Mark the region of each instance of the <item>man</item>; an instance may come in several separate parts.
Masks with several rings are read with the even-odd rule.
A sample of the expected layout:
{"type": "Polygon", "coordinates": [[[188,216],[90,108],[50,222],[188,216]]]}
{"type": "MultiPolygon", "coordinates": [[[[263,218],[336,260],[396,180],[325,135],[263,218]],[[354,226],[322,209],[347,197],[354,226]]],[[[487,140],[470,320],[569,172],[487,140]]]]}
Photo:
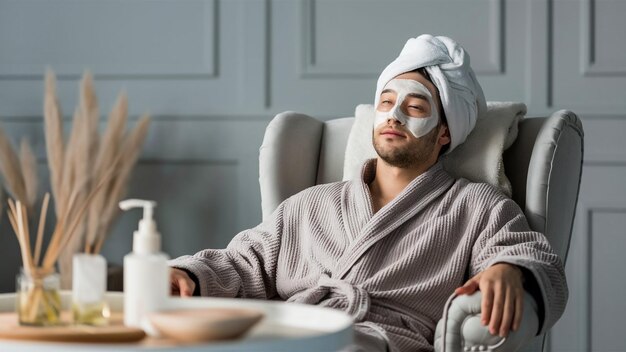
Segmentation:
{"type": "Polygon", "coordinates": [[[195,292],[203,295],[273,299],[313,304],[344,310],[354,318],[357,345],[367,351],[432,351],[434,328],[451,293],[468,294],[480,289],[483,293],[482,321],[493,334],[506,335],[520,326],[524,285],[536,288],[539,304],[543,307],[542,332],[554,324],[563,312],[567,298],[567,289],[562,263],[542,234],[531,231],[519,206],[490,185],[471,183],[464,179],[454,180],[442,167],[438,157],[461,144],[474,126],[477,116],[486,109],[484,96],[469,65],[469,57],[461,47],[449,38],[423,35],[407,42],[399,57],[386,68],[379,78],[375,100],[376,114],[372,139],[378,157],[365,163],[360,177],[354,180],[311,187],[285,200],[268,220],[254,228],[239,233],[225,250],[206,250],[172,260],[172,289],[187,297],[195,292]]]}

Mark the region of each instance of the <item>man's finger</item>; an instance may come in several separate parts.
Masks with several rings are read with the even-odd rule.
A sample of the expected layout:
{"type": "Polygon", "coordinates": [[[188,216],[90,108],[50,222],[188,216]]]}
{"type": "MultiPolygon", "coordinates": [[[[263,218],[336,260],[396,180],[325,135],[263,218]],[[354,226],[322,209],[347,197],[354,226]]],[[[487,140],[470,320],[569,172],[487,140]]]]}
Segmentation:
{"type": "Polygon", "coordinates": [[[184,297],[189,297],[193,295],[193,288],[191,287],[194,283],[191,283],[183,277],[179,277],[178,280],[178,284],[180,292],[180,295],[184,297]]]}
{"type": "Polygon", "coordinates": [[[501,337],[505,337],[508,335],[515,312],[515,295],[512,288],[507,288],[506,290],[503,313],[502,317],[502,321],[499,329],[501,337]]]}
{"type": "Polygon", "coordinates": [[[494,286],[493,303],[491,310],[490,323],[489,330],[492,335],[498,334],[504,306],[505,295],[502,289],[501,283],[499,283],[494,286]]]}
{"type": "Polygon", "coordinates": [[[462,287],[460,287],[455,290],[455,294],[459,295],[466,294],[471,294],[475,292],[478,288],[478,283],[474,280],[469,280],[469,281],[465,283],[462,287]]]}
{"type": "Polygon", "coordinates": [[[491,315],[491,311],[493,303],[493,290],[490,285],[486,285],[484,289],[481,288],[482,292],[481,311],[482,312],[481,316],[481,320],[482,324],[486,325],[489,323],[491,315]]]}
{"type": "Polygon", "coordinates": [[[175,276],[171,276],[170,279],[170,293],[173,295],[178,295],[180,294],[178,285],[178,281],[175,276]]]}
{"type": "Polygon", "coordinates": [[[513,330],[516,331],[519,329],[521,323],[523,312],[523,304],[524,300],[523,291],[522,294],[518,294],[516,298],[515,305],[515,316],[513,324],[513,330]]]}

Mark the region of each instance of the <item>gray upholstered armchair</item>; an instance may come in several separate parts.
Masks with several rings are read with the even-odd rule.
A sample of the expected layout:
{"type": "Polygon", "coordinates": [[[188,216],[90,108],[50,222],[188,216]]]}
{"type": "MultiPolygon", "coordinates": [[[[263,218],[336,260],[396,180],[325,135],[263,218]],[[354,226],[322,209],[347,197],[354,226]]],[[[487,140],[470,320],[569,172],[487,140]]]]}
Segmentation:
{"type": "MultiPolygon", "coordinates": [[[[558,254],[565,260],[567,256],[578,195],[582,168],[583,146],[583,131],[581,123],[576,115],[567,111],[558,111],[548,118],[526,118],[520,122],[517,140],[504,154],[505,171],[512,185],[514,199],[524,211],[532,229],[544,233],[558,254]]],[[[342,180],[344,165],[344,155],[350,130],[354,121],[353,117],[321,121],[306,115],[292,112],[278,114],[268,125],[260,152],[260,179],[263,216],[267,216],[286,198],[310,186],[342,180]]],[[[480,324],[480,291],[473,295],[457,297],[450,306],[444,337],[443,320],[438,324],[435,336],[435,348],[442,351],[445,340],[445,351],[541,351],[545,340],[544,335],[536,336],[539,330],[540,307],[530,294],[526,294],[522,326],[517,332],[511,332],[506,340],[490,334],[486,328],[480,324]]]]}

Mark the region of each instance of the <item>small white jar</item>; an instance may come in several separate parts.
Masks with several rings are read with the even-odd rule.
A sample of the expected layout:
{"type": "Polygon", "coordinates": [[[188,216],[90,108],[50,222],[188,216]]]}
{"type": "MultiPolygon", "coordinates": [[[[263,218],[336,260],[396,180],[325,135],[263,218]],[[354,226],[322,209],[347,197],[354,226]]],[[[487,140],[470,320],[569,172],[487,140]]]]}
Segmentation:
{"type": "Polygon", "coordinates": [[[103,326],[108,325],[110,316],[110,309],[104,298],[106,290],[107,268],[106,258],[98,254],[90,254],[80,253],[73,256],[72,302],[72,308],[73,322],[77,324],[103,326]]]}

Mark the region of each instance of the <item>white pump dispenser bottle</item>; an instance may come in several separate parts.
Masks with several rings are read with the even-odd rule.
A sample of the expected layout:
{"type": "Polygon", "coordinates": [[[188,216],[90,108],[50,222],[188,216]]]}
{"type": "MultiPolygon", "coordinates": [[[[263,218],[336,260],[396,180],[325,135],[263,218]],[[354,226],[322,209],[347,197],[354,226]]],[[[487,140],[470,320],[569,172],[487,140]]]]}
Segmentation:
{"type": "Polygon", "coordinates": [[[161,238],[153,218],[153,209],[157,202],[137,199],[129,199],[118,203],[121,209],[126,210],[143,207],[143,218],[139,223],[139,227],[133,236],[133,252],[124,257],[124,325],[141,328],[148,334],[154,336],[159,335],[147,319],[147,314],[164,309],[169,293],[169,268],[167,264],[168,256],[161,252],[161,238]]]}

